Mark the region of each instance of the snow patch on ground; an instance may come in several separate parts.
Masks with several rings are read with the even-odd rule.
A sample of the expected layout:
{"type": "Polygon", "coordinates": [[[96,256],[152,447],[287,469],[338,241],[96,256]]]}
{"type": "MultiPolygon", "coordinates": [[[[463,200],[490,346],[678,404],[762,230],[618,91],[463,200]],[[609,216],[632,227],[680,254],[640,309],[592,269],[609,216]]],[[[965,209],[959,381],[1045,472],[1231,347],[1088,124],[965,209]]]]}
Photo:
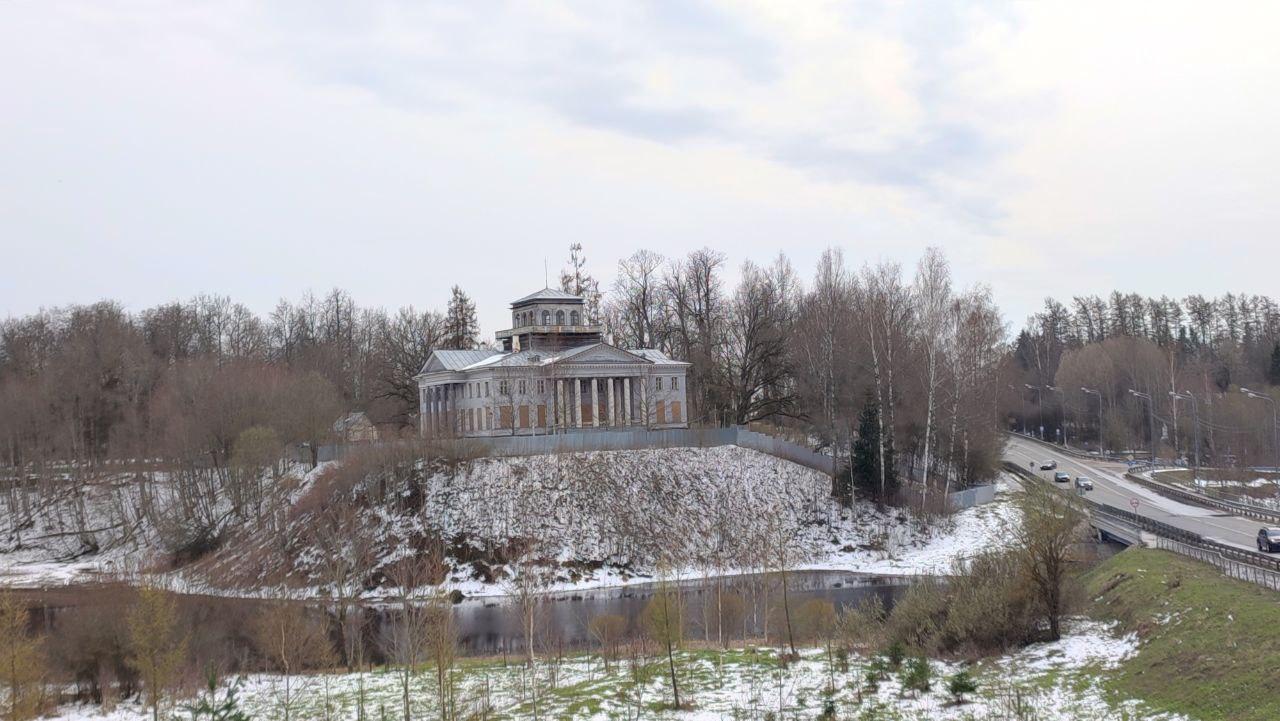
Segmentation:
{"type": "MultiPolygon", "coordinates": [[[[743,718],[814,718],[822,712],[829,681],[834,680],[836,713],[839,718],[892,718],[904,721],[991,721],[1031,717],[1039,721],[1109,721],[1120,718],[1140,718],[1149,721],[1185,721],[1182,715],[1152,712],[1140,700],[1118,697],[1103,688],[1107,673],[1138,650],[1135,636],[1115,637],[1111,626],[1076,620],[1061,641],[1034,645],[968,668],[980,687],[962,704],[955,704],[946,693],[946,678],[964,667],[954,662],[930,661],[934,680],[929,692],[906,691],[894,673],[870,690],[863,681],[870,659],[853,656],[846,671],[829,666],[824,650],[805,649],[799,661],[783,666],[777,663],[775,650],[735,651],[720,659],[713,653],[681,654],[682,698],[694,705],[687,711],[655,710],[653,706],[669,698],[670,690],[662,659],[650,656],[635,667],[625,661],[606,674],[599,659],[580,655],[557,664],[542,662],[535,673],[544,688],[554,683],[558,692],[542,694],[537,706],[541,718],[599,719],[643,717],[679,721],[743,718]]],[[[522,665],[489,662],[469,665],[467,672],[455,674],[455,707],[460,716],[481,714],[521,719],[534,717],[527,691],[529,674],[522,665]]],[[[356,689],[362,680],[352,674],[294,677],[292,718],[343,721],[356,718],[356,689]]],[[[280,676],[260,674],[242,679],[241,706],[252,718],[269,721],[281,718],[283,682],[280,676]]],[[[398,715],[400,693],[395,674],[381,670],[364,676],[366,714],[376,717],[379,707],[398,715]]],[[[128,702],[103,715],[93,706],[64,706],[52,717],[56,721],[145,721],[147,710],[128,702]]],[[[433,674],[428,668],[412,680],[411,703],[415,719],[437,717],[433,674]]]]}

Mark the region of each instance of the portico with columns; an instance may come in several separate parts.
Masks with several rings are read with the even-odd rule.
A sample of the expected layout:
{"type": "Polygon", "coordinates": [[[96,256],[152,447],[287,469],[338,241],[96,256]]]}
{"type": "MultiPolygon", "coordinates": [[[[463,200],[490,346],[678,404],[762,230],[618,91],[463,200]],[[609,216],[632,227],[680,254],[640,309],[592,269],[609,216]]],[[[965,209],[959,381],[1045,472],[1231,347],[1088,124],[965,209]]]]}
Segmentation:
{"type": "Polygon", "coordinates": [[[417,377],[420,395],[420,433],[427,437],[462,437],[545,434],[643,428],[683,428],[688,426],[685,381],[689,364],[671,359],[654,349],[623,350],[601,340],[600,326],[587,320],[581,297],[547,289],[512,303],[514,320],[538,323],[537,327],[519,326],[496,334],[506,350],[440,350],[433,352],[417,377]],[[557,318],[567,318],[563,334],[555,323],[557,318]]]}

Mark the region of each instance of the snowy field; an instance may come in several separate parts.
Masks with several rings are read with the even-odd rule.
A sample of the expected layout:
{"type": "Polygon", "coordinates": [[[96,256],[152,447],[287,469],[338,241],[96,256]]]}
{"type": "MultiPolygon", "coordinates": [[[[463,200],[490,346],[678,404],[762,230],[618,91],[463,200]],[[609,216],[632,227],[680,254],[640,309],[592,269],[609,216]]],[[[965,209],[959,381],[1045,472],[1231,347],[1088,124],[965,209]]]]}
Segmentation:
{"type": "MultiPolygon", "coordinates": [[[[671,696],[664,658],[651,657],[623,659],[606,672],[599,657],[577,656],[558,663],[540,662],[536,670],[537,684],[523,665],[488,661],[469,662],[454,671],[452,701],[457,717],[595,719],[649,718],[694,721],[726,719],[817,718],[830,699],[838,718],[895,719],[902,721],[1114,721],[1118,720],[1181,721],[1183,716],[1155,713],[1136,700],[1117,697],[1103,687],[1108,673],[1138,649],[1135,637],[1116,637],[1105,624],[1076,620],[1061,641],[1036,645],[968,668],[979,688],[959,704],[946,691],[947,678],[964,667],[952,662],[931,661],[932,683],[929,692],[905,691],[897,673],[889,671],[874,687],[866,682],[870,659],[851,657],[846,668],[829,663],[823,649],[805,650],[800,661],[782,667],[773,649],[683,652],[678,657],[682,699],[691,707],[680,711],[657,708],[671,696]]],[[[357,718],[357,689],[363,681],[367,718],[401,719],[401,692],[397,675],[379,670],[360,678],[354,674],[315,676],[293,679],[291,719],[341,721],[357,718]]],[[[242,681],[241,706],[253,719],[272,720],[284,718],[282,678],[257,674],[242,681]]],[[[61,721],[146,721],[147,711],[128,702],[104,713],[92,706],[65,706],[53,718],[61,721]]],[[[425,668],[411,679],[411,711],[414,718],[439,718],[435,671],[425,668]]]]}
{"type": "MultiPolygon", "coordinates": [[[[515,573],[508,550],[529,538],[541,539],[535,555],[545,566],[547,591],[569,591],[652,581],[660,564],[682,579],[761,571],[773,538],[788,538],[792,568],[906,575],[947,572],[955,560],[1003,544],[1019,513],[1003,483],[995,502],[927,523],[903,511],[881,512],[866,504],[844,510],[829,500],[830,480],[824,474],[754,451],[733,447],[588,453],[476,460],[451,468],[418,468],[423,500],[408,510],[393,503],[362,507],[360,527],[373,541],[380,565],[389,563],[406,549],[437,533],[474,558],[451,557],[447,586],[472,597],[508,594],[504,580],[515,573]]],[[[194,567],[154,575],[163,562],[156,531],[128,483],[97,485],[65,503],[38,507],[21,533],[10,532],[0,551],[0,584],[32,586],[54,585],[117,577],[137,580],[144,575],[175,590],[235,596],[309,596],[325,594],[320,570],[324,553],[306,540],[316,520],[303,512],[289,520],[289,553],[279,554],[270,531],[246,522],[227,533],[228,542],[213,558],[194,567]],[[85,517],[97,550],[86,553],[81,539],[67,532],[85,517]],[[239,563],[245,556],[259,559],[254,565],[239,563]],[[235,569],[219,575],[208,569],[235,569]]],[[[327,469],[325,465],[307,474],[296,466],[281,484],[292,500],[303,497],[327,469]]],[[[152,506],[165,502],[164,484],[152,482],[149,492],[152,506]]],[[[370,598],[386,594],[384,589],[373,589],[370,598]]]]}

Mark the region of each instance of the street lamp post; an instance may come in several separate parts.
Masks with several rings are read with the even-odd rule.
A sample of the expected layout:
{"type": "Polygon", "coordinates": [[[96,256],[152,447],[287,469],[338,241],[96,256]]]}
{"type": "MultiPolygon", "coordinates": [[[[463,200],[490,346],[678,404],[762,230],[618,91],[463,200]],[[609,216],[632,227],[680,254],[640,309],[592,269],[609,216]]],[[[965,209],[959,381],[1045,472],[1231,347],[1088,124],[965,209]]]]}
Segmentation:
{"type": "Polygon", "coordinates": [[[1140,392],[1134,389],[1129,389],[1129,393],[1138,398],[1146,400],[1148,404],[1150,425],[1150,458],[1153,468],[1156,460],[1156,452],[1155,454],[1156,445],[1154,415],[1154,404],[1152,396],[1147,393],[1140,392]]]}
{"type": "Polygon", "coordinates": [[[1276,469],[1280,469],[1280,425],[1278,425],[1276,401],[1273,397],[1241,387],[1241,392],[1251,398],[1266,401],[1271,404],[1273,416],[1273,451],[1275,454],[1276,469]]]}
{"type": "Polygon", "coordinates": [[[1103,402],[1102,395],[1099,389],[1093,389],[1081,387],[1081,391],[1088,394],[1097,396],[1099,401],[1099,457],[1105,459],[1105,449],[1103,423],[1103,402]]]}
{"type": "Polygon", "coordinates": [[[1039,388],[1030,384],[1024,384],[1026,389],[1029,390],[1036,391],[1037,399],[1039,424],[1038,427],[1038,435],[1040,440],[1044,440],[1043,398],[1039,388]]]}
{"type": "Polygon", "coordinates": [[[1017,387],[1009,383],[1008,388],[1019,392],[1021,408],[1021,431],[1023,435],[1026,435],[1026,395],[1024,391],[1016,388],[1017,387]]]}
{"type": "Polygon", "coordinates": [[[1169,395],[1176,400],[1188,400],[1192,402],[1194,433],[1193,432],[1194,452],[1193,484],[1198,478],[1198,472],[1200,465],[1200,443],[1198,411],[1198,403],[1196,398],[1189,391],[1183,394],[1178,393],[1174,391],[1169,391],[1169,395]]]}
{"type": "Polygon", "coordinates": [[[1062,389],[1051,385],[1045,385],[1044,388],[1052,392],[1057,392],[1060,396],[1061,412],[1061,419],[1060,424],[1062,435],[1062,441],[1064,449],[1068,447],[1066,425],[1065,427],[1066,415],[1065,394],[1062,389]]]}

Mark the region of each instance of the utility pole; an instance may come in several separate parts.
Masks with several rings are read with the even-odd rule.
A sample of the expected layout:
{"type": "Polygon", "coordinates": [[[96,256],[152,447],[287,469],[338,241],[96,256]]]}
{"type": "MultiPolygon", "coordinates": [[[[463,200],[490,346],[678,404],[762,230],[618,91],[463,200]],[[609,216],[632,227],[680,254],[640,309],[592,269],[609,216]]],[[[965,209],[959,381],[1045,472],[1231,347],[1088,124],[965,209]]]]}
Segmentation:
{"type": "Polygon", "coordinates": [[[1052,392],[1056,392],[1060,395],[1061,415],[1060,425],[1063,447],[1068,448],[1066,424],[1066,415],[1065,394],[1062,389],[1051,385],[1045,385],[1044,388],[1052,392]]]}
{"type": "Polygon", "coordinates": [[[1147,401],[1148,405],[1150,424],[1150,443],[1151,447],[1150,456],[1151,463],[1154,469],[1156,458],[1156,444],[1154,414],[1154,404],[1152,396],[1147,393],[1140,392],[1134,389],[1129,389],[1129,393],[1134,396],[1147,401]]]}
{"type": "Polygon", "coordinates": [[[1198,473],[1200,465],[1200,439],[1199,430],[1200,426],[1198,416],[1198,401],[1190,391],[1180,394],[1170,390],[1168,394],[1176,400],[1188,400],[1192,402],[1194,431],[1193,435],[1194,451],[1193,484],[1198,478],[1198,473]]]}
{"type": "Polygon", "coordinates": [[[1275,455],[1276,470],[1280,470],[1280,425],[1278,425],[1276,401],[1273,397],[1241,387],[1241,392],[1251,398],[1266,401],[1271,404],[1273,417],[1273,451],[1275,455]]]}
{"type": "Polygon", "coordinates": [[[1099,406],[1099,454],[1101,458],[1105,459],[1105,449],[1103,423],[1103,401],[1101,392],[1097,389],[1092,389],[1081,387],[1081,391],[1087,394],[1098,396],[1099,406]]]}

